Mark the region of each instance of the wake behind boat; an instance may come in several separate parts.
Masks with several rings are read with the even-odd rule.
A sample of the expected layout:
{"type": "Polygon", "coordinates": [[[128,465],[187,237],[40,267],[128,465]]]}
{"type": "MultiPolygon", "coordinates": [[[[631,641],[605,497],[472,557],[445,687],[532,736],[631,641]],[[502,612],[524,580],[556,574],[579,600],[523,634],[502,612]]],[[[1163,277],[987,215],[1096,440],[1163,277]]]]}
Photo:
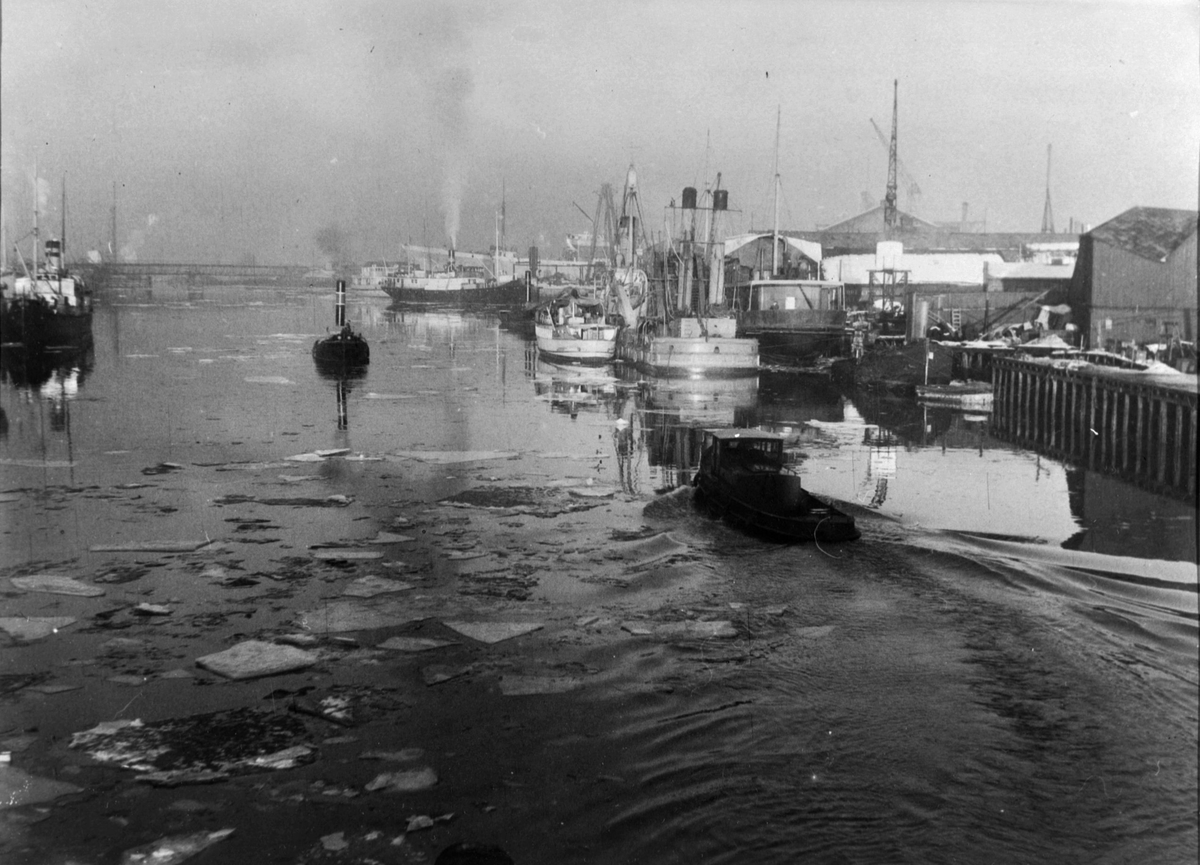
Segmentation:
{"type": "Polygon", "coordinates": [[[853,518],[804,490],[800,477],[786,469],[782,437],[772,433],[748,429],[704,429],[699,470],[694,478],[695,500],[711,513],[738,527],[786,541],[848,541],[861,537],[853,518]]]}

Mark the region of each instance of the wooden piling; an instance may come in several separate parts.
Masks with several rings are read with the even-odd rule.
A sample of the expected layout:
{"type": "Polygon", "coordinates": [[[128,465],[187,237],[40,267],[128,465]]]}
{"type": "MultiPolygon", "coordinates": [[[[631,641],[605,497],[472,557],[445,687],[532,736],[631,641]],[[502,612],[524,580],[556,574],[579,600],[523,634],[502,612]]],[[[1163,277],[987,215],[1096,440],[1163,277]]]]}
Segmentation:
{"type": "Polygon", "coordinates": [[[1153,489],[1195,496],[1197,487],[1197,391],[1195,378],[1168,379],[1099,368],[1070,369],[1034,360],[997,358],[993,365],[994,405],[992,420],[994,432],[1017,443],[1096,470],[1111,472],[1153,489]]]}

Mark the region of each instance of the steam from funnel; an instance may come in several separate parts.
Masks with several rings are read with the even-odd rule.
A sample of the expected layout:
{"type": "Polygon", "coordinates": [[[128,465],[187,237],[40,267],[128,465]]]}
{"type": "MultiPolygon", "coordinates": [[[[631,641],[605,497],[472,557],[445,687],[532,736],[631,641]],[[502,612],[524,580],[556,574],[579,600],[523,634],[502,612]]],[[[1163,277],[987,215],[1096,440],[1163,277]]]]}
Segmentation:
{"type": "Polygon", "coordinates": [[[461,213],[461,203],[463,188],[462,167],[453,154],[447,154],[443,183],[441,191],[445,230],[451,250],[457,248],[457,238],[460,227],[461,213]]]}
{"type": "Polygon", "coordinates": [[[473,90],[473,80],[471,70],[461,66],[443,70],[433,83],[433,110],[444,151],[443,181],[441,191],[446,233],[451,247],[456,249],[461,217],[461,204],[466,178],[467,139],[469,132],[467,101],[473,90]]]}

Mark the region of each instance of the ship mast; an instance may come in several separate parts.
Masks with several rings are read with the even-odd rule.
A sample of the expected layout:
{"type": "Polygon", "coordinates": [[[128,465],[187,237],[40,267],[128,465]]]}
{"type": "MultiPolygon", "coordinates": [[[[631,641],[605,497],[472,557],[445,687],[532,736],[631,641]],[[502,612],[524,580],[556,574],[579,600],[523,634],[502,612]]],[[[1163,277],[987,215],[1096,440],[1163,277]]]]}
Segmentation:
{"type": "Polygon", "coordinates": [[[771,278],[775,276],[778,271],[779,245],[779,198],[780,186],[779,163],[779,152],[781,109],[777,107],[777,127],[775,147],[774,186],[774,220],[772,254],[772,263],[771,278]]]}
{"type": "Polygon", "coordinates": [[[66,219],[67,207],[66,184],[66,175],[64,171],[62,185],[61,219],[60,242],[61,266],[65,268],[67,246],[66,241],[66,219]]]}

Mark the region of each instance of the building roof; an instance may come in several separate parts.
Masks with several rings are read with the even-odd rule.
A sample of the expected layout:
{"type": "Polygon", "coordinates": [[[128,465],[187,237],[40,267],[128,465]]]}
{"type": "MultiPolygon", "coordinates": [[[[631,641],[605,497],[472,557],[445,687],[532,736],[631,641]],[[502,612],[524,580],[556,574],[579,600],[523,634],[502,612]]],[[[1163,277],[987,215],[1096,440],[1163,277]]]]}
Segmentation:
{"type": "MultiPolygon", "coordinates": [[[[980,286],[984,284],[985,269],[989,272],[1003,263],[1002,257],[995,253],[952,252],[932,253],[911,253],[906,250],[896,258],[895,269],[908,272],[909,285],[959,285],[980,286]]],[[[883,267],[877,253],[830,256],[824,260],[825,278],[849,284],[865,285],[870,282],[870,270],[879,270],[883,267]]]]}
{"type": "MultiPolygon", "coordinates": [[[[848,232],[854,233],[867,232],[881,232],[886,230],[885,220],[885,207],[880,205],[854,216],[825,227],[822,231],[831,233],[848,232]]],[[[938,229],[937,225],[908,213],[897,209],[897,228],[901,231],[930,231],[938,229]]]]}
{"type": "Polygon", "coordinates": [[[1072,278],[1076,261],[1072,259],[1069,263],[1061,264],[1048,264],[1036,262],[1022,262],[994,264],[989,266],[987,275],[991,278],[1012,280],[1029,279],[1055,279],[1068,280],[1072,278]]]}
{"type": "MultiPolygon", "coordinates": [[[[820,263],[822,259],[822,248],[821,243],[792,236],[785,235],[781,233],[779,238],[785,242],[785,247],[796,249],[811,260],[820,263]]],[[[730,236],[725,239],[725,255],[735,254],[739,250],[752,243],[762,240],[771,240],[774,235],[770,232],[766,233],[755,232],[730,236]]]]}
{"type": "Polygon", "coordinates": [[[1197,211],[1147,207],[1133,207],[1089,232],[1089,236],[1130,252],[1137,256],[1158,262],[1165,262],[1171,253],[1192,235],[1197,233],[1197,211]]]}

